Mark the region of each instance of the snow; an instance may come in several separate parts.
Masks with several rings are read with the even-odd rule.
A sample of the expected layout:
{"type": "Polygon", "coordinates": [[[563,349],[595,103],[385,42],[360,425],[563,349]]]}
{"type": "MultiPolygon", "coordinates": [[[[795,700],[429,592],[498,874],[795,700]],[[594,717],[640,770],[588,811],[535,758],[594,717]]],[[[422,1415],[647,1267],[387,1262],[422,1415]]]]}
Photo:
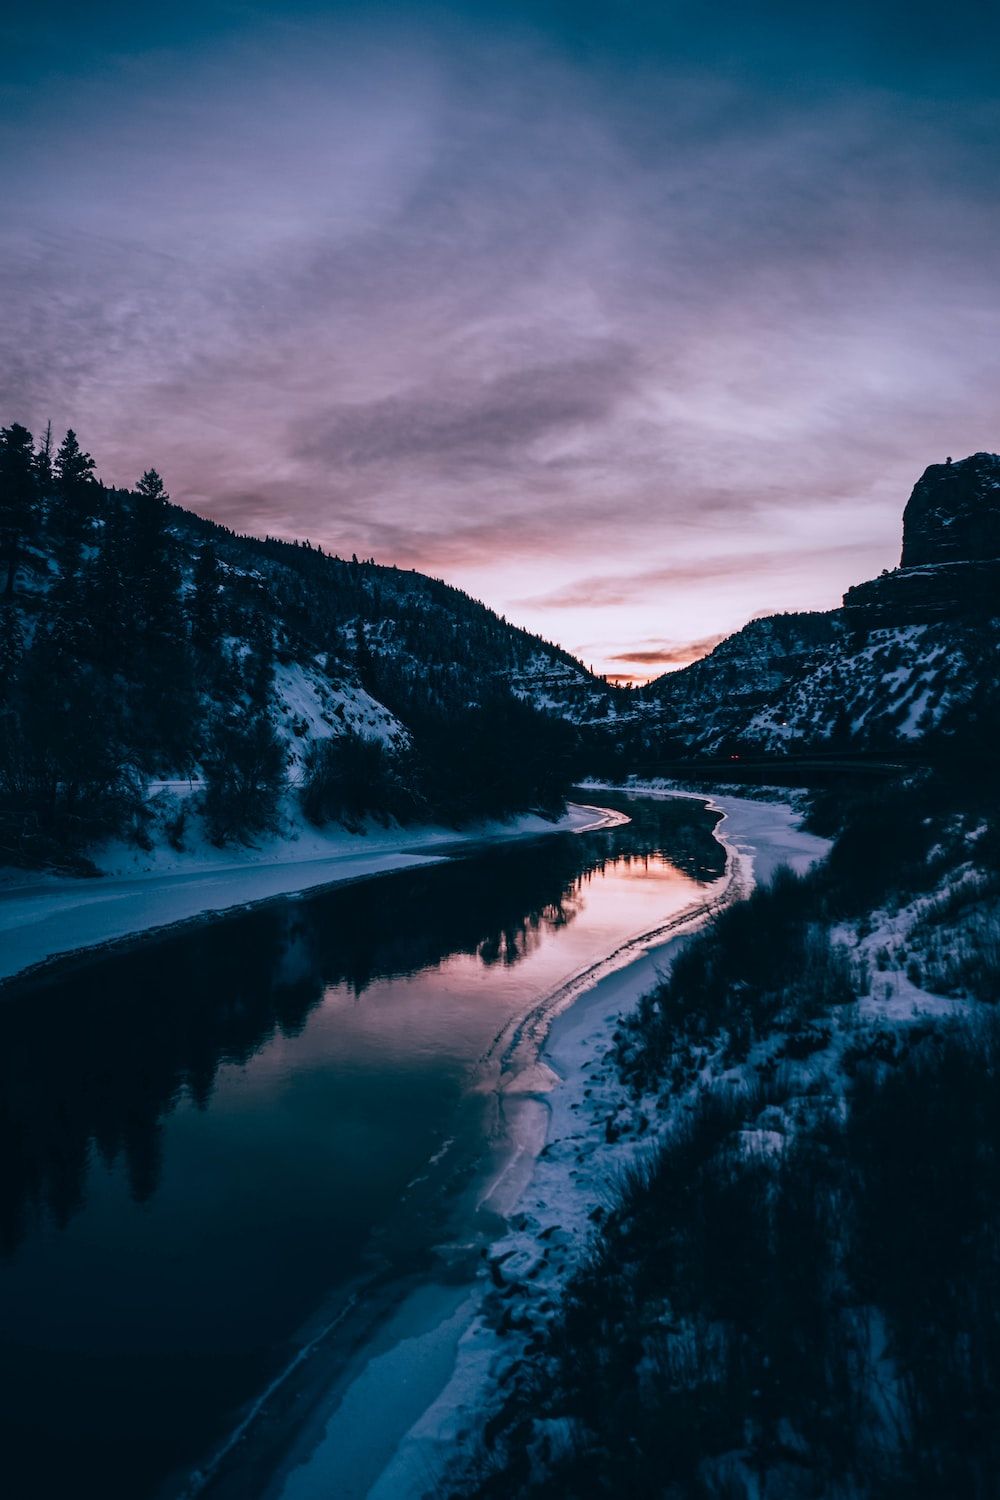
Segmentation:
{"type": "Polygon", "coordinates": [[[323,1461],[292,1469],[281,1490],[283,1500],[363,1500],[368,1496],[393,1500],[393,1494],[378,1478],[393,1456],[394,1448],[423,1413],[427,1389],[447,1383],[457,1355],[459,1344],[474,1310],[474,1299],[465,1289],[430,1287],[420,1289],[392,1319],[379,1340],[379,1351],[372,1354],[348,1389],[324,1433],[321,1450],[323,1461]],[[330,1469],[336,1474],[332,1485],[330,1469]]]}
{"type": "MultiPolygon", "coordinates": [[[[877,736],[878,742],[911,741],[935,730],[949,710],[965,699],[982,670],[977,666],[981,625],[960,622],[879,627],[867,633],[863,644],[832,615],[830,640],[813,640],[811,627],[783,641],[774,636],[773,621],[754,622],[720,645],[709,657],[660,681],[653,690],[664,726],[692,746],[718,751],[734,734],[773,751],[787,751],[797,743],[827,737],[845,710],[854,734],[877,736]]],[[[630,705],[630,718],[641,705],[642,701],[630,705]]]]}
{"type": "Polygon", "coordinates": [[[797,873],[803,873],[828,851],[829,841],[802,829],[800,813],[792,801],[769,801],[681,789],[661,779],[641,780],[630,778],[626,784],[614,788],[592,780],[581,785],[591,791],[614,790],[646,796],[681,797],[700,801],[724,815],[716,830],[717,836],[740,857],[746,874],[760,883],[767,883],[779,865],[787,865],[797,873]]]}
{"type": "MultiPolygon", "coordinates": [[[[870,993],[859,998],[856,1008],[856,1019],[859,1024],[902,1024],[923,1018],[945,1019],[970,1013],[975,1004],[964,998],[937,995],[921,987],[904,970],[903,959],[910,940],[909,933],[932,898],[924,896],[893,913],[882,911],[874,912],[864,936],[851,941],[852,935],[847,932],[835,932],[834,937],[849,942],[857,956],[867,962],[871,978],[870,993]]],[[[971,877],[967,871],[949,883],[953,888],[971,877]]]]}
{"type": "Polygon", "coordinates": [[[206,844],[182,854],[160,846],[147,855],[117,847],[104,852],[105,879],[32,877],[10,870],[0,890],[0,982],[54,957],[120,940],[187,920],[346,881],[372,877],[447,857],[443,847],[610,826],[622,815],[590,806],[570,804],[564,817],[554,822],[527,813],[504,823],[482,823],[460,831],[438,827],[382,828],[372,825],[364,835],[302,827],[293,839],[273,840],[256,849],[220,850],[206,844]]]}
{"type": "MultiPolygon", "coordinates": [[[[931,689],[923,686],[923,690],[916,695],[908,706],[906,716],[899,726],[898,732],[903,738],[912,739],[918,736],[921,730],[923,720],[928,708],[931,697],[931,689]]],[[[914,685],[915,695],[919,683],[914,685]]]]}
{"type": "MultiPolygon", "coordinates": [[[[564,1281],[586,1248],[597,1214],[611,1203],[622,1172],[647,1146],[653,1130],[630,1117],[609,1049],[620,1017],[656,984],[676,942],[699,926],[718,899],[714,895],[679,916],[671,931],[637,939],[615,967],[597,966],[565,991],[573,1001],[560,1010],[558,996],[538,1007],[547,1024],[533,1056],[520,1055],[505,1037],[494,1080],[509,1133],[507,1158],[483,1192],[479,1206],[504,1216],[508,1230],[489,1250],[476,1295],[460,1298],[454,1288],[426,1306],[424,1323],[410,1311],[397,1345],[363,1364],[327,1421],[324,1432],[273,1492],[281,1500],[316,1500],[329,1495],[368,1495],[370,1500],[411,1500],[447,1489],[440,1481],[457,1452],[467,1451],[480,1432],[481,1413],[518,1358],[522,1339],[555,1308],[564,1281]],[[395,1423],[394,1377],[406,1380],[409,1400],[419,1389],[424,1409],[399,1442],[375,1483],[355,1490],[346,1480],[345,1455],[354,1452],[351,1429],[368,1402],[384,1402],[395,1423]],[[441,1354],[452,1350],[449,1372],[442,1379],[441,1354]],[[502,1332],[505,1322],[527,1332],[502,1332]]],[[[800,829],[794,809],[784,804],[696,794],[631,784],[626,790],[661,796],[695,796],[724,814],[715,834],[729,851],[728,898],[746,894],[755,879],[767,879],[781,863],[803,871],[826,852],[829,843],[800,829]]],[[[747,1147],[780,1150],[781,1134],[768,1129],[747,1147]]]]}
{"type": "Polygon", "coordinates": [[[917,985],[903,972],[893,971],[888,975],[875,974],[872,979],[872,994],[860,998],[856,1010],[858,1019],[863,1022],[901,1023],[926,1017],[943,1018],[968,1012],[971,1007],[969,1001],[931,994],[917,985]]]}
{"type": "MultiPolygon", "coordinates": [[[[506,1113],[511,1123],[513,1168],[488,1188],[486,1203],[506,1216],[507,1233],[491,1247],[478,1302],[460,1339],[452,1375],[417,1421],[370,1492],[371,1500],[414,1500],[428,1493],[446,1492],[449,1467],[481,1434],[484,1412],[496,1412],[504,1386],[523,1358],[532,1334],[557,1314],[562,1288],[586,1251],[596,1221],[614,1202],[623,1173],[681,1118],[692,1097],[689,1090],[662,1100],[628,1098],[610,1053],[619,1021],[660,978],[674,945],[701,920],[693,911],[669,941],[639,946],[627,967],[601,977],[566,1010],[556,1016],[529,1079],[514,1079],[505,1091],[506,1113]]],[[[943,1020],[969,1013],[971,1002],[932,994],[917,986],[898,965],[925,898],[898,913],[879,913],[862,937],[847,927],[832,934],[860,959],[872,960],[877,951],[897,946],[899,960],[872,976],[872,992],[825,1015],[816,1033],[829,1039],[811,1055],[794,1063],[795,1089],[784,1105],[768,1107],[738,1135],[740,1149],[749,1155],[768,1156],[783,1152],[796,1131],[819,1111],[846,1109],[843,1053],[851,1046],[923,1018],[943,1020]]],[[[716,832],[730,850],[730,897],[746,894],[754,880],[766,880],[781,863],[804,872],[830,845],[801,829],[790,806],[718,795],[703,798],[725,815],[716,832]]],[[[694,1091],[704,1086],[746,1087],[768,1060],[783,1067],[783,1030],[757,1041],[745,1063],[720,1071],[707,1066],[694,1091]]],[[[655,786],[629,785],[647,795],[697,795],[655,786]]],[[[281,1500],[304,1500],[324,1493],[322,1487],[287,1493],[281,1500]]]]}
{"type": "Polygon", "coordinates": [[[309,748],[316,741],[353,732],[364,738],[377,740],[389,748],[405,744],[410,736],[397,718],[359,685],[338,685],[330,681],[321,669],[294,662],[276,667],[273,687],[274,717],[277,728],[287,736],[289,747],[290,779],[294,784],[300,780],[309,748]]]}

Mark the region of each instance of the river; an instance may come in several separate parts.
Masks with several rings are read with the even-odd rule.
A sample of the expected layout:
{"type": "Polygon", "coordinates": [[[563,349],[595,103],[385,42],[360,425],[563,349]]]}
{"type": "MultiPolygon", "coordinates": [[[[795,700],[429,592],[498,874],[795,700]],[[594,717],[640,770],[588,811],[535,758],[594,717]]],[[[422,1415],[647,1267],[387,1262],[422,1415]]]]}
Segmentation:
{"type": "Polygon", "coordinates": [[[417,1284],[430,1270],[473,1185],[504,1147],[484,1072],[500,1038],[574,976],[690,905],[724,874],[724,855],[704,804],[602,793],[601,803],[628,811],[632,822],[605,830],[460,849],[446,862],[281,902],[147,939],[128,950],[79,959],[6,991],[0,1009],[0,1380],[5,1394],[0,1414],[5,1490],[19,1499],[60,1497],[84,1487],[108,1500],[139,1500],[199,1489],[191,1480],[307,1344],[345,1359],[391,1287],[417,1284]]]}

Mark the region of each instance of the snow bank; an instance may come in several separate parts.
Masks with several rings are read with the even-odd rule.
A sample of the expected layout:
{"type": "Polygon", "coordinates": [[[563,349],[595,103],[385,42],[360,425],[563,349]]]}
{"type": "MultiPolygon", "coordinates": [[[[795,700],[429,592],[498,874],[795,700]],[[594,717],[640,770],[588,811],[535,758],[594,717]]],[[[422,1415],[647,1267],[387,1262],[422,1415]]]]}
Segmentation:
{"type": "MultiPolygon", "coordinates": [[[[480,1206],[506,1217],[507,1234],[490,1247],[477,1295],[460,1299],[453,1290],[421,1328],[401,1322],[398,1345],[369,1360],[347,1389],[315,1448],[285,1475],[273,1494],[283,1500],[316,1500],[340,1490],[344,1476],[342,1447],[359,1394],[387,1401],[394,1373],[424,1395],[426,1405],[374,1482],[357,1491],[372,1500],[412,1500],[447,1489],[439,1481],[458,1452],[468,1452],[479,1436],[483,1413],[520,1357],[519,1332],[538,1310],[553,1307],[599,1216],[611,1203],[622,1171],[650,1141],[643,1129],[615,1123],[623,1106],[623,1092],[609,1051],[620,1017],[657,983],[676,941],[699,925],[719,900],[716,892],[681,915],[666,938],[662,932],[636,940],[618,968],[597,966],[572,991],[574,1002],[562,1010],[556,1003],[546,1011],[548,1030],[533,1063],[522,1056],[495,1080],[508,1130],[508,1157],[482,1194],[480,1206]],[[452,1349],[450,1374],[442,1381],[441,1356],[452,1349]]],[[[827,852],[829,842],[800,830],[797,815],[788,805],[706,794],[697,799],[724,813],[715,833],[729,853],[728,898],[734,900],[783,863],[802,871],[827,852]]],[[[631,785],[623,790],[665,796],[697,795],[631,785]]]]}
{"type": "Polygon", "coordinates": [[[622,821],[622,814],[572,803],[563,817],[554,823],[529,813],[502,823],[482,823],[459,832],[438,827],[394,828],[371,826],[365,835],[302,828],[290,839],[272,841],[254,849],[220,850],[206,844],[184,854],[160,847],[148,854],[119,848],[105,853],[106,877],[91,880],[27,875],[9,870],[0,892],[0,982],[47,960],[195,918],[349,880],[366,878],[448,857],[444,847],[567,831],[581,832],[622,821]]]}

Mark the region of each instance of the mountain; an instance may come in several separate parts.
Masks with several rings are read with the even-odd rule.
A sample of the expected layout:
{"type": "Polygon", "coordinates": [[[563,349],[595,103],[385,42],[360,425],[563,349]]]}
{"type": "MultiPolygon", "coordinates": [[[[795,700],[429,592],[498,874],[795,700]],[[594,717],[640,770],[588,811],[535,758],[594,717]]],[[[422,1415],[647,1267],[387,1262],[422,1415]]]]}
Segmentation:
{"type": "Polygon", "coordinates": [[[312,544],[242,536],[170,503],[157,472],[148,470],[132,491],[105,488],[72,431],[56,452],[16,424],[0,430],[0,549],[7,585],[0,611],[0,860],[37,864],[114,838],[151,851],[166,842],[181,852],[206,835],[215,844],[289,835],[302,820],[361,827],[368,818],[451,823],[529,809],[554,812],[581,773],[675,759],[828,750],[874,751],[957,740],[989,747],[1000,725],[996,668],[1000,569],[1000,456],[983,453],[926,470],[906,506],[900,567],[848,590],[838,611],[777,615],[753,621],[699,662],[634,691],[612,687],[560,648],[513,625],[461,591],[413,571],[327,555],[312,544]]]}
{"type": "Polygon", "coordinates": [[[206,833],[215,844],[259,839],[301,819],[361,826],[368,817],[455,823],[527,809],[558,810],[577,764],[577,721],[616,695],[568,653],[508,622],[459,590],[415,572],[334,557],[311,545],[241,536],[170,503],[157,472],[149,470],[132,491],[105,488],[71,432],[55,455],[17,424],[0,432],[0,538],[8,588],[0,608],[0,861],[39,862],[113,838],[151,848],[169,840],[181,851],[206,833]]]}
{"type": "Polygon", "coordinates": [[[904,512],[901,567],[852,589],[844,597],[844,607],[852,620],[922,623],[939,619],[964,619],[995,614],[1000,593],[1000,456],[979,452],[962,461],[930,466],[915,486],[904,512]]]}
{"type": "Polygon", "coordinates": [[[918,481],[905,508],[900,567],[848,590],[840,609],[824,613],[778,615],[752,621],[698,663],[658,679],[637,693],[630,745],[646,758],[661,755],[779,754],[823,748],[875,750],[969,738],[988,741],[998,717],[997,655],[1000,617],[1000,455],[978,453],[963,460],[929,467],[918,481]]]}
{"type": "Polygon", "coordinates": [[[904,513],[904,529],[901,568],[992,562],[1000,560],[1000,455],[980,452],[956,463],[930,466],[915,486],[904,513]]]}

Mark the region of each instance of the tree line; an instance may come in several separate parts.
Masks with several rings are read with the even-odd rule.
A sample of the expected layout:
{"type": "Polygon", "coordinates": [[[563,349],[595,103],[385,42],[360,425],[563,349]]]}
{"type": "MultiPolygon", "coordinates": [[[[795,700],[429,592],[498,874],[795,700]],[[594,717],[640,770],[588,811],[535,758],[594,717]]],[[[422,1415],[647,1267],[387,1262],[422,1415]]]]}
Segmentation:
{"type": "MultiPolygon", "coordinates": [[[[79,851],[110,833],[148,842],[150,817],[144,793],[149,778],[202,772],[207,783],[198,807],[215,842],[251,839],[276,827],[287,782],[288,744],[275,725],[274,682],[277,663],[320,662],[332,684],[361,686],[399,717],[411,736],[393,748],[345,734],[314,746],[302,798],[306,815],[318,822],[381,817],[462,819],[532,806],[555,810],[575,765],[573,732],[515,699],[504,676],[542,645],[459,592],[416,574],[328,556],[317,546],[241,537],[172,505],[159,472],[149,467],[130,490],[104,485],[72,429],[56,448],[49,424],[40,442],[20,423],[0,429],[0,854],[28,860],[79,851]]],[[[186,820],[180,812],[167,833],[182,847],[186,820]]]]}

